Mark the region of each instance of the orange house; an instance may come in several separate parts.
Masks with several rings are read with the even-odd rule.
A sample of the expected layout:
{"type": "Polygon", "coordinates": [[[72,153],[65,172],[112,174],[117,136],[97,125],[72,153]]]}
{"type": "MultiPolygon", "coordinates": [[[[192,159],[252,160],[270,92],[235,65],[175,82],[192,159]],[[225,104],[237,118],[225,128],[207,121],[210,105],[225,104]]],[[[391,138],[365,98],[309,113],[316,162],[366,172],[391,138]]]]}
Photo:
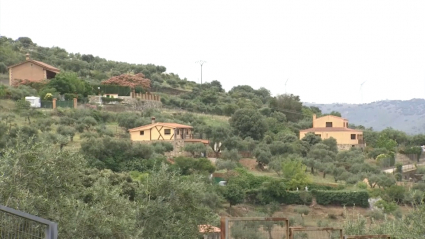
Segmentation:
{"type": "Polygon", "coordinates": [[[348,128],[348,121],[347,119],[331,115],[329,115],[317,118],[315,114],[313,116],[313,127],[305,130],[300,130],[300,139],[304,138],[306,134],[312,132],[323,139],[327,139],[331,137],[335,138],[337,142],[338,148],[342,150],[344,149],[348,149],[351,147],[363,147],[366,145],[363,138],[363,132],[360,130],[352,129],[348,128]]]}
{"type": "Polygon", "coordinates": [[[13,85],[14,81],[17,80],[42,81],[40,80],[50,79],[54,78],[60,71],[59,69],[45,63],[38,61],[30,59],[28,52],[26,55],[26,61],[13,65],[8,67],[9,71],[9,85],[13,85]]]}

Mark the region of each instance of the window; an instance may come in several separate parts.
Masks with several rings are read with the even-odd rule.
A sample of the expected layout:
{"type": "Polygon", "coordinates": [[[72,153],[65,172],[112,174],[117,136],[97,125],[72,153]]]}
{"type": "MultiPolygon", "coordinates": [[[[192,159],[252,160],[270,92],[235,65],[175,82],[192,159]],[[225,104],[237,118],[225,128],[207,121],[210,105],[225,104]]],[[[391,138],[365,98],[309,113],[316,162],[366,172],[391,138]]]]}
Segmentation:
{"type": "Polygon", "coordinates": [[[187,128],[186,133],[187,136],[189,134],[189,130],[187,128]]]}
{"type": "Polygon", "coordinates": [[[144,135],[144,131],[140,131],[140,135],[144,135]]]}
{"type": "Polygon", "coordinates": [[[321,134],[315,134],[315,136],[321,137],[321,134]]]}
{"type": "Polygon", "coordinates": [[[333,127],[332,124],[332,122],[326,122],[326,127],[333,127]]]}
{"type": "Polygon", "coordinates": [[[356,139],[356,134],[351,134],[351,139],[354,140],[356,139]]]}
{"type": "Polygon", "coordinates": [[[164,134],[166,135],[170,135],[171,133],[171,129],[164,129],[164,134]]]}
{"type": "Polygon", "coordinates": [[[179,135],[179,130],[178,128],[176,134],[179,135]]]}

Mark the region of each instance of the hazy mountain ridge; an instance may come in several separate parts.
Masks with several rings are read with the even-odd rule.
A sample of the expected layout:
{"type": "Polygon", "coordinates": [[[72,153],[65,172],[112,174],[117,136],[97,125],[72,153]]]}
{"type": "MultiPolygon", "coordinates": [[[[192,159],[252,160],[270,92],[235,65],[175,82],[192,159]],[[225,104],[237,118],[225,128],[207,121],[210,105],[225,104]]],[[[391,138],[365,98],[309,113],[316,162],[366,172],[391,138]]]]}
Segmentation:
{"type": "Polygon", "coordinates": [[[388,127],[403,131],[409,134],[425,133],[425,99],[412,99],[410,100],[390,100],[380,101],[364,104],[352,104],[338,103],[328,104],[302,103],[307,106],[315,106],[321,109],[322,113],[329,113],[332,111],[337,111],[341,113],[342,117],[347,118],[350,124],[361,125],[368,127],[373,127],[374,130],[382,130],[388,127]]]}

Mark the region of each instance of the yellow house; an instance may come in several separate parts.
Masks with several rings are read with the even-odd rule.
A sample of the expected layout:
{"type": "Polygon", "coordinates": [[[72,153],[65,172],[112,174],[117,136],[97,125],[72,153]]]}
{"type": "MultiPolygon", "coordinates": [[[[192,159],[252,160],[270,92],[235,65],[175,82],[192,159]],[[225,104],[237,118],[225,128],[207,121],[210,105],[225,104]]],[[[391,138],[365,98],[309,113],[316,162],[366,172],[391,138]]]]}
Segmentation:
{"type": "Polygon", "coordinates": [[[130,136],[132,141],[156,141],[160,140],[167,141],[176,141],[178,140],[186,142],[200,142],[205,144],[209,144],[208,140],[196,139],[193,138],[193,127],[191,126],[175,123],[167,123],[155,122],[155,117],[152,117],[152,122],[151,124],[138,127],[129,130],[130,136]]]}
{"type": "Polygon", "coordinates": [[[363,137],[363,133],[361,130],[357,130],[348,128],[348,120],[337,116],[329,115],[317,118],[315,114],[313,116],[313,127],[305,130],[300,130],[300,140],[308,133],[312,132],[323,139],[327,139],[331,137],[335,138],[339,149],[348,149],[351,147],[364,147],[365,143],[363,137]]]}

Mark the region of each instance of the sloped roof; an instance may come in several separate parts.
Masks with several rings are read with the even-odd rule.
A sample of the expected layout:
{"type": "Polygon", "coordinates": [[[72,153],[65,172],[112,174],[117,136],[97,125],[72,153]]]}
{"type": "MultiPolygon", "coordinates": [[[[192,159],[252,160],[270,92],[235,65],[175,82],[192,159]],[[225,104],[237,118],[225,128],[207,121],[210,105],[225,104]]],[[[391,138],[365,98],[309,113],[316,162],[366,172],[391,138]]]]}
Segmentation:
{"type": "Polygon", "coordinates": [[[25,61],[8,67],[8,68],[12,68],[26,63],[29,62],[37,65],[45,69],[53,72],[57,73],[61,72],[59,71],[61,70],[55,67],[50,65],[43,62],[30,59],[25,61]]]}
{"type": "Polygon", "coordinates": [[[190,129],[194,128],[191,126],[175,123],[168,123],[156,122],[158,123],[150,124],[134,128],[127,130],[130,132],[140,131],[150,129],[156,126],[163,126],[175,129],[176,128],[183,128],[190,129]]]}
{"type": "Polygon", "coordinates": [[[360,130],[358,130],[342,127],[318,127],[316,128],[312,128],[301,130],[299,131],[302,132],[364,132],[360,130]]]}

